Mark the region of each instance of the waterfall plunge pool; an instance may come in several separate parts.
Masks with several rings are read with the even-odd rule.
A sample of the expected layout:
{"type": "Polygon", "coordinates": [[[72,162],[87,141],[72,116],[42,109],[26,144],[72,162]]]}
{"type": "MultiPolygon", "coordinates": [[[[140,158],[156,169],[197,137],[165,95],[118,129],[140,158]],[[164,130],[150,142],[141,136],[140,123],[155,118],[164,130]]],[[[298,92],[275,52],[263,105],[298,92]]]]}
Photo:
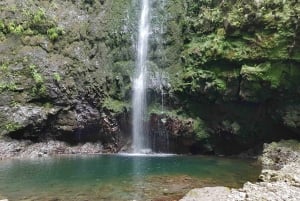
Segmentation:
{"type": "Polygon", "coordinates": [[[260,168],[254,161],[250,160],[233,159],[216,157],[196,156],[156,155],[147,156],[147,155],[134,156],[128,155],[97,155],[93,156],[68,156],[37,159],[30,160],[18,159],[0,161],[0,194],[12,201],[16,200],[55,201],[62,200],[66,201],[83,200],[87,200],[91,201],[98,200],[120,201],[135,200],[178,200],[186,193],[193,188],[208,186],[217,186],[240,187],[247,181],[255,181],[260,173],[260,168]]]}

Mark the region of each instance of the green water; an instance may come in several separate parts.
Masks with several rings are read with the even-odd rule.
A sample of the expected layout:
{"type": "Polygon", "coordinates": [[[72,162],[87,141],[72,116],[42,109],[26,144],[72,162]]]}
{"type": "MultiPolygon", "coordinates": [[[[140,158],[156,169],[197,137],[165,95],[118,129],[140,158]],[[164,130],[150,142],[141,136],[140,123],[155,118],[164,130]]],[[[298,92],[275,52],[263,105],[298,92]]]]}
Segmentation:
{"type": "Polygon", "coordinates": [[[132,156],[110,155],[99,155],[97,156],[63,157],[29,160],[14,160],[0,161],[0,194],[10,200],[102,200],[167,200],[171,200],[178,199],[189,190],[196,187],[223,185],[233,187],[240,187],[245,181],[255,181],[260,171],[259,167],[254,165],[253,161],[221,158],[213,157],[191,156],[132,156]]]}

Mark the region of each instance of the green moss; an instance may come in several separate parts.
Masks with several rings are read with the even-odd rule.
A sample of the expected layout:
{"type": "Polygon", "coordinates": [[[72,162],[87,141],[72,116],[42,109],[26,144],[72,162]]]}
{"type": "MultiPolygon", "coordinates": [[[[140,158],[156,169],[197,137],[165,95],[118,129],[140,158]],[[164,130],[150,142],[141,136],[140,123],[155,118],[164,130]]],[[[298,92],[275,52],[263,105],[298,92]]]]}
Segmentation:
{"type": "Polygon", "coordinates": [[[0,41],[3,41],[5,38],[5,33],[4,35],[5,30],[5,26],[4,22],[0,19],[0,41]]]}
{"type": "MultiPolygon", "coordinates": [[[[179,109],[174,109],[164,108],[163,112],[161,106],[161,105],[153,103],[148,107],[149,116],[152,114],[163,115],[170,118],[178,119],[184,122],[187,121],[191,121],[191,119],[190,115],[179,109]]],[[[207,127],[204,121],[198,117],[193,119],[192,118],[193,126],[193,132],[195,135],[196,140],[200,141],[209,138],[210,136],[207,130],[207,127]]]]}
{"type": "Polygon", "coordinates": [[[176,80],[176,82],[173,82],[173,88],[175,92],[175,93],[192,95],[193,94],[201,95],[205,95],[205,97],[210,99],[214,99],[219,96],[223,96],[222,95],[227,89],[227,84],[225,79],[226,77],[219,75],[212,71],[208,70],[199,69],[195,69],[191,67],[185,69],[176,80]]]}
{"type": "Polygon", "coordinates": [[[0,83],[0,92],[7,91],[15,91],[17,89],[17,85],[14,83],[0,83]]]}
{"type": "Polygon", "coordinates": [[[300,71],[296,64],[289,63],[283,62],[276,62],[274,63],[268,62],[257,65],[243,65],[241,71],[241,92],[240,94],[245,100],[257,102],[264,101],[270,98],[274,100],[281,99],[276,95],[280,94],[281,97],[285,96],[287,97],[292,96],[294,100],[295,94],[300,83],[299,79],[300,71]]]}
{"type": "Polygon", "coordinates": [[[223,2],[219,4],[207,4],[202,1],[198,3],[194,2],[188,2],[188,8],[194,6],[199,12],[195,15],[188,13],[189,17],[184,20],[187,20],[185,29],[190,31],[184,37],[188,38],[189,42],[183,53],[183,58],[187,66],[191,65],[196,66],[202,66],[210,62],[224,59],[235,62],[249,61],[262,60],[260,59],[268,60],[293,59],[298,60],[298,57],[293,55],[290,50],[295,48],[296,35],[298,24],[296,19],[299,14],[295,1],[288,1],[284,3],[281,1],[276,2],[266,1],[262,1],[258,4],[254,1],[250,2],[242,1],[235,1],[223,2]]]}
{"type": "Polygon", "coordinates": [[[55,41],[63,34],[63,29],[58,27],[53,27],[47,30],[47,35],[50,40],[55,41]]]}
{"type": "Polygon", "coordinates": [[[4,126],[5,130],[9,132],[12,132],[17,130],[21,128],[21,125],[17,124],[19,123],[12,122],[14,123],[9,123],[4,126]]]}
{"type": "Polygon", "coordinates": [[[12,33],[19,34],[19,35],[23,33],[24,29],[22,26],[22,24],[21,26],[20,24],[16,26],[14,30],[13,32],[12,30],[12,33]]]}
{"type": "Polygon", "coordinates": [[[22,15],[22,17],[14,21],[10,19],[6,19],[5,21],[1,20],[0,23],[0,33],[2,33],[5,37],[5,34],[14,34],[22,36],[25,35],[29,35],[29,36],[42,34],[40,35],[46,35],[51,41],[55,41],[59,39],[59,36],[63,35],[63,29],[57,26],[56,24],[57,24],[55,20],[47,15],[46,16],[46,12],[43,8],[39,8],[36,10],[32,9],[22,9],[18,8],[16,12],[19,11],[22,15]]]}
{"type": "MultiPolygon", "coordinates": [[[[250,89],[261,91],[267,83],[267,88],[276,89],[284,83],[282,78],[287,69],[282,69],[285,67],[276,67],[276,65],[267,64],[267,62],[258,66],[255,64],[259,60],[271,61],[268,63],[273,63],[280,60],[297,60],[296,54],[292,54],[290,49],[293,43],[291,28],[283,25],[278,27],[278,31],[270,30],[262,30],[259,28],[254,32],[243,33],[242,27],[247,25],[243,23],[239,24],[238,32],[233,32],[238,35],[233,35],[232,32],[220,27],[215,27],[213,31],[209,34],[202,35],[200,31],[198,36],[193,38],[184,51],[182,57],[185,65],[188,66],[181,76],[183,82],[179,83],[178,91],[192,93],[198,93],[203,94],[204,81],[214,88],[221,94],[227,90],[229,81],[233,79],[238,79],[239,73],[234,73],[238,65],[243,66],[240,74],[250,82],[243,82],[243,87],[247,86],[248,93],[250,89]],[[211,68],[213,63],[216,63],[220,61],[235,64],[231,69],[231,73],[225,68],[220,67],[217,72],[211,68]],[[248,63],[255,68],[246,68],[248,63]],[[210,75],[207,71],[212,71],[215,75],[210,75]],[[205,73],[206,78],[202,77],[205,73]]],[[[212,94],[214,90],[208,92],[212,94]]]]}
{"type": "Polygon", "coordinates": [[[60,82],[62,78],[61,78],[60,74],[56,72],[56,73],[53,74],[54,81],[55,80],[58,82],[60,82]]]}
{"type": "Polygon", "coordinates": [[[33,72],[33,75],[32,73],[35,83],[38,84],[42,84],[44,81],[42,75],[37,72],[33,72]]]}
{"type": "Polygon", "coordinates": [[[44,83],[44,81],[42,75],[39,73],[38,72],[35,65],[30,65],[29,67],[31,71],[32,76],[36,84],[40,85],[40,84],[44,83]]]}
{"type": "Polygon", "coordinates": [[[179,109],[172,109],[164,107],[162,110],[162,105],[159,103],[154,102],[150,104],[147,109],[148,113],[148,117],[149,116],[152,114],[160,114],[158,115],[162,114],[166,115],[170,117],[174,117],[174,118],[176,117],[180,119],[185,119],[184,115],[180,115],[182,114],[182,111],[179,109]]]}
{"type": "Polygon", "coordinates": [[[195,133],[196,139],[197,140],[201,141],[202,140],[209,138],[209,133],[207,131],[207,127],[203,121],[199,118],[195,119],[194,118],[193,124],[193,128],[195,133]]]}
{"type": "Polygon", "coordinates": [[[4,31],[5,27],[5,25],[3,21],[3,20],[0,19],[0,31],[4,31]]]}
{"type": "Polygon", "coordinates": [[[225,81],[224,81],[221,79],[215,79],[213,83],[215,83],[215,85],[216,85],[218,90],[223,91],[225,91],[227,89],[225,81]]]}
{"type": "Polygon", "coordinates": [[[0,66],[0,70],[2,73],[6,73],[8,70],[8,65],[5,63],[4,63],[0,66]]]}
{"type": "Polygon", "coordinates": [[[281,68],[275,68],[271,66],[271,63],[265,63],[258,65],[254,66],[250,66],[244,65],[243,66],[241,70],[241,75],[246,79],[250,81],[253,81],[257,82],[262,81],[266,81],[270,83],[271,88],[276,88],[280,86],[281,80],[281,76],[283,72],[283,69],[281,68]]]}
{"type": "Polygon", "coordinates": [[[258,43],[255,38],[251,37],[251,38],[244,37],[244,40],[238,39],[233,39],[223,36],[223,29],[218,29],[215,33],[205,36],[201,37],[189,44],[187,49],[184,52],[184,57],[186,65],[200,66],[212,61],[220,60],[224,59],[230,61],[235,61],[239,62],[243,60],[253,60],[270,57],[284,58],[288,58],[287,48],[282,47],[279,43],[276,47],[276,43],[271,41],[265,42],[265,41],[258,43]],[[280,51],[275,54],[275,50],[280,51]]]}
{"type": "Polygon", "coordinates": [[[127,111],[129,107],[129,103],[122,101],[117,100],[110,98],[106,98],[103,103],[103,108],[104,108],[114,113],[121,113],[125,111],[126,109],[127,111]]]}
{"type": "Polygon", "coordinates": [[[9,22],[7,26],[7,28],[9,32],[13,32],[14,31],[16,26],[14,22],[9,22]]]}
{"type": "Polygon", "coordinates": [[[39,73],[35,65],[30,65],[29,67],[31,74],[32,77],[35,83],[34,87],[32,89],[32,95],[35,96],[44,96],[46,93],[47,88],[46,88],[42,74],[39,73]]]}
{"type": "Polygon", "coordinates": [[[35,13],[31,14],[32,16],[31,15],[32,19],[32,22],[35,24],[39,24],[44,23],[44,22],[46,19],[45,10],[41,8],[39,8],[35,13]]]}
{"type": "Polygon", "coordinates": [[[10,103],[11,108],[12,107],[15,107],[20,106],[20,103],[15,100],[12,100],[10,103]]]}

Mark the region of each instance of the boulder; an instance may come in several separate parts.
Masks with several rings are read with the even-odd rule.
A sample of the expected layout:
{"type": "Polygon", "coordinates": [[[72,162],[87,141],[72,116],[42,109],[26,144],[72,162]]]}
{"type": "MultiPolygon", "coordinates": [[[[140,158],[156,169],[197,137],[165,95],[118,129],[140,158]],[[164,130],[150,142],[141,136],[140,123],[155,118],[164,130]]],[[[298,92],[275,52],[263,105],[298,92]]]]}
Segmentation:
{"type": "Polygon", "coordinates": [[[189,192],[185,197],[180,200],[181,201],[218,201],[225,200],[226,198],[230,193],[230,189],[226,187],[206,187],[204,188],[194,189],[189,192]]]}
{"type": "Polygon", "coordinates": [[[287,200],[292,201],[296,201],[300,200],[300,155],[300,142],[293,140],[286,141],[274,142],[269,144],[265,144],[263,154],[260,158],[262,163],[263,169],[259,178],[260,182],[254,183],[247,182],[241,189],[233,189],[227,199],[229,201],[240,201],[244,200],[251,201],[259,201],[263,200],[272,201],[285,201],[287,200]]]}
{"type": "Polygon", "coordinates": [[[220,201],[218,200],[227,201],[288,201],[296,201],[300,200],[300,148],[300,142],[293,140],[288,140],[286,141],[274,142],[269,144],[265,144],[263,153],[259,160],[261,160],[263,169],[259,178],[259,182],[253,183],[249,182],[245,183],[243,187],[239,189],[229,189],[225,187],[210,187],[191,190],[181,201],[220,201]]]}

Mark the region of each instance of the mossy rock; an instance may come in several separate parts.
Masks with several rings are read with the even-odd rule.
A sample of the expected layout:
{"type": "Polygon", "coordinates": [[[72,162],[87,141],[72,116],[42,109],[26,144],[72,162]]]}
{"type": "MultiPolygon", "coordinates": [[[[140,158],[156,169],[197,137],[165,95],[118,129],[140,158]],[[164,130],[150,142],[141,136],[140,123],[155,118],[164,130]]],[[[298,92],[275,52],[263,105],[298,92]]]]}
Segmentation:
{"type": "Polygon", "coordinates": [[[126,102],[122,101],[109,98],[108,98],[104,100],[103,104],[103,108],[113,113],[118,114],[125,112],[123,111],[128,111],[129,109],[130,104],[126,102]]]}
{"type": "Polygon", "coordinates": [[[296,66],[292,65],[287,65],[284,63],[270,63],[268,62],[253,66],[242,65],[241,73],[242,79],[241,84],[240,95],[243,100],[254,102],[261,102],[271,98],[276,99],[280,99],[284,94],[289,95],[287,94],[293,93],[299,83],[298,77],[300,72],[296,66]]]}

